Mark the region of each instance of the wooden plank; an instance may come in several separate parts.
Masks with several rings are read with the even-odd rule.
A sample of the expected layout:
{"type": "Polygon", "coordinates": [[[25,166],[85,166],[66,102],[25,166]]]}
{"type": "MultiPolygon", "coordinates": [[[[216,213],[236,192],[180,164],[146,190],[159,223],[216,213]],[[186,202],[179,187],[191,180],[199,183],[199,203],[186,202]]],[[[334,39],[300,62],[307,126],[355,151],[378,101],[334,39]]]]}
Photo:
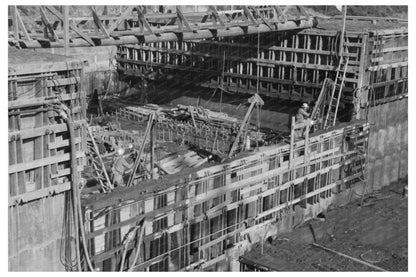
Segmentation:
{"type": "Polygon", "coordinates": [[[368,69],[368,71],[377,71],[381,69],[385,69],[389,67],[395,68],[404,66],[408,66],[408,61],[404,61],[402,62],[392,63],[379,65],[375,66],[370,66],[368,69]]]}
{"type": "Polygon", "coordinates": [[[64,183],[48,187],[42,189],[29,192],[17,195],[18,196],[9,197],[8,200],[8,205],[9,207],[14,206],[21,203],[25,203],[31,201],[41,198],[43,198],[53,194],[57,194],[71,189],[71,182],[66,182],[64,183]]]}
{"type": "Polygon", "coordinates": [[[36,137],[42,135],[47,131],[49,132],[52,131],[56,133],[67,131],[67,125],[65,124],[53,124],[51,125],[45,126],[43,127],[18,131],[8,132],[8,137],[9,141],[16,139],[17,137],[21,137],[20,138],[19,140],[36,137]]]}
{"type": "MultiPolygon", "coordinates": [[[[9,166],[9,174],[20,172],[36,168],[55,163],[66,161],[70,159],[70,153],[60,155],[51,157],[38,160],[34,160],[30,162],[23,163],[19,163],[12,165],[9,166]]],[[[85,153],[83,152],[77,152],[77,158],[79,158],[84,157],[85,153]]]]}
{"type": "MultiPolygon", "coordinates": [[[[71,168],[67,168],[58,170],[57,169],[57,173],[56,174],[52,174],[50,175],[50,179],[61,178],[59,177],[65,176],[71,174],[71,168]]],[[[78,166],[78,172],[81,172],[84,168],[84,166],[78,166]]]]}
{"type": "Polygon", "coordinates": [[[80,77],[71,77],[67,78],[53,79],[46,80],[46,85],[47,87],[64,86],[68,85],[79,84],[81,81],[80,77]]]}
{"type": "MultiPolygon", "coordinates": [[[[66,140],[64,140],[52,142],[48,144],[48,149],[54,149],[69,146],[70,144],[70,140],[68,139],[66,140]]],[[[82,142],[82,138],[81,137],[77,137],[75,138],[74,139],[75,143],[79,143],[82,142]]]]}
{"type": "Polygon", "coordinates": [[[59,95],[59,99],[58,101],[58,96],[47,96],[43,97],[27,98],[28,99],[23,98],[18,100],[10,101],[8,101],[8,109],[16,109],[24,107],[35,106],[37,106],[47,104],[57,103],[60,101],[66,101],[81,98],[85,95],[77,93],[73,93],[71,94],[65,94],[59,95]]]}

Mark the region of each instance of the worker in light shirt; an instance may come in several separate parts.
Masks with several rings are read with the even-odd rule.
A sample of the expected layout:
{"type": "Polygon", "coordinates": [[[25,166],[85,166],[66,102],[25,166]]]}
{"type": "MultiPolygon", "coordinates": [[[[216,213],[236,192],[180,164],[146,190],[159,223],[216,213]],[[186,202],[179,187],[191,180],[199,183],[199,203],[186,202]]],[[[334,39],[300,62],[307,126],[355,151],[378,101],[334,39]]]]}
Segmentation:
{"type": "MultiPolygon", "coordinates": [[[[298,110],[295,118],[297,124],[302,123],[303,123],[307,120],[309,120],[310,115],[309,110],[309,106],[307,103],[303,103],[301,107],[298,110]]],[[[306,128],[305,126],[297,135],[299,137],[303,135],[304,137],[306,128]]],[[[311,119],[310,125],[314,124],[314,123],[311,119]]]]}
{"type": "Polygon", "coordinates": [[[115,159],[112,167],[113,177],[113,183],[117,186],[125,186],[123,178],[123,176],[125,173],[133,168],[133,165],[128,163],[124,157],[125,150],[122,148],[118,148],[117,151],[116,155],[117,155],[115,159]]]}

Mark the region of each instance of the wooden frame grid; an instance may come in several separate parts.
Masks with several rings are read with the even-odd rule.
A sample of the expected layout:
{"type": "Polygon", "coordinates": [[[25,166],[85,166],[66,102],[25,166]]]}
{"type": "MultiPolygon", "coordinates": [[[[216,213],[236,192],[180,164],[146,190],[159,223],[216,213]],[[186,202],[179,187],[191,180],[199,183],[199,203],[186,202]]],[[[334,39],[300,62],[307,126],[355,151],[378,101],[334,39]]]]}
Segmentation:
{"type": "Polygon", "coordinates": [[[67,70],[61,70],[46,72],[27,74],[14,73],[9,75],[8,88],[9,104],[8,108],[9,132],[8,136],[9,146],[9,206],[33,200],[71,189],[70,164],[70,143],[67,125],[57,113],[50,108],[50,104],[63,103],[70,109],[72,118],[75,122],[75,143],[77,151],[77,162],[80,172],[86,162],[84,152],[86,148],[85,131],[83,125],[86,109],[85,95],[82,84],[83,74],[83,67],[81,63],[79,66],[72,67],[67,70]]]}
{"type": "Polygon", "coordinates": [[[223,164],[202,169],[189,175],[169,177],[168,183],[162,182],[158,185],[147,186],[145,181],[138,187],[129,189],[124,192],[93,196],[83,201],[88,225],[87,236],[91,258],[95,266],[103,270],[118,269],[122,251],[130,252],[123,270],[130,266],[137,247],[141,247],[141,255],[134,271],[167,271],[190,270],[198,267],[204,270],[226,263],[227,253],[243,243],[256,228],[284,220],[295,210],[295,205],[304,208],[317,207],[314,212],[319,212],[331,198],[335,194],[362,183],[365,176],[361,163],[365,166],[366,157],[356,152],[359,147],[366,149],[368,134],[368,124],[356,123],[312,135],[305,148],[305,140],[295,142],[292,152],[288,143],[266,148],[255,154],[223,164]],[[136,225],[143,219],[152,224],[146,224],[143,245],[124,245],[123,240],[136,225]]]}

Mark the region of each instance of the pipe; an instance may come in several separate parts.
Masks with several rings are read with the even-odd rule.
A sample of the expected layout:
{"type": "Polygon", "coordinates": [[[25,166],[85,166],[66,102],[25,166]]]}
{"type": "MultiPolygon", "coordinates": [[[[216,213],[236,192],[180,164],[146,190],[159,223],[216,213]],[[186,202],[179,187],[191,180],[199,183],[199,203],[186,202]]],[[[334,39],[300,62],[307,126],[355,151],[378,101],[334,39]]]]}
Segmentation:
{"type": "Polygon", "coordinates": [[[70,136],[70,145],[71,151],[70,155],[71,161],[71,177],[72,185],[73,205],[75,232],[76,249],[78,270],[81,271],[81,264],[79,244],[79,237],[78,214],[77,210],[78,190],[78,180],[77,169],[76,156],[75,137],[75,133],[73,124],[72,119],[66,109],[65,109],[63,105],[61,109],[53,109],[66,121],[68,128],[70,136]]]}
{"type": "MultiPolygon", "coordinates": [[[[218,29],[214,31],[208,30],[196,30],[193,32],[188,32],[178,33],[170,32],[158,34],[146,34],[138,33],[134,35],[127,35],[114,38],[91,38],[97,46],[121,45],[130,44],[138,44],[163,41],[195,40],[219,37],[224,37],[245,35],[276,31],[284,31],[301,29],[312,28],[316,27],[319,24],[315,17],[307,20],[291,21],[283,23],[276,23],[271,25],[273,29],[271,29],[265,24],[259,24],[259,26],[233,27],[222,29],[218,29]]],[[[20,41],[19,45],[23,48],[61,48],[65,46],[60,42],[55,42],[31,40],[32,41],[20,41]]],[[[87,47],[91,46],[88,42],[81,38],[73,38],[70,47],[87,47]]]]}
{"type": "Polygon", "coordinates": [[[89,256],[87,247],[85,231],[84,226],[82,220],[82,211],[80,201],[80,195],[78,192],[78,196],[79,198],[77,199],[78,209],[78,214],[79,212],[78,218],[80,222],[81,228],[80,227],[81,232],[82,242],[85,254],[86,259],[88,266],[91,271],[95,271],[95,270],[92,265],[92,263],[89,256]]]}
{"type": "Polygon", "coordinates": [[[70,140],[71,154],[70,152],[71,160],[71,177],[73,188],[72,188],[74,200],[74,216],[76,232],[75,234],[76,240],[77,259],[79,272],[81,270],[80,254],[79,243],[79,233],[80,229],[83,242],[83,246],[87,263],[91,271],[95,271],[93,267],[87,251],[85,234],[84,225],[81,229],[78,224],[78,223],[82,224],[82,211],[80,201],[80,194],[78,188],[79,181],[77,171],[76,149],[75,142],[75,134],[72,117],[70,116],[70,112],[66,106],[61,105],[61,109],[55,109],[66,122],[67,123],[70,136],[70,140]]]}
{"type": "Polygon", "coordinates": [[[128,270],[128,272],[132,272],[135,265],[136,265],[140,252],[140,247],[144,233],[145,225],[145,221],[143,221],[140,233],[139,238],[137,245],[137,249],[133,262],[131,266],[128,270]]]}
{"type": "Polygon", "coordinates": [[[124,268],[124,265],[128,248],[129,245],[131,240],[133,240],[133,237],[134,235],[137,231],[140,226],[139,224],[138,226],[134,227],[134,229],[130,231],[127,236],[124,245],[125,243],[125,249],[124,249],[121,262],[119,272],[122,272],[124,268]]]}

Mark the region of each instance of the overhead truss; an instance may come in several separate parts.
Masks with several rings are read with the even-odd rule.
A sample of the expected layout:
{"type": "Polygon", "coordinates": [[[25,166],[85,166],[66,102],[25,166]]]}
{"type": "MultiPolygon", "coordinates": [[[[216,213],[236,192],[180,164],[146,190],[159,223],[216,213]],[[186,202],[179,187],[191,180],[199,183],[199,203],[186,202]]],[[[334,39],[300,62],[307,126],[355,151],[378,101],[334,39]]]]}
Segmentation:
{"type": "MultiPolygon", "coordinates": [[[[108,11],[110,6],[71,6],[68,18],[70,47],[126,44],[159,41],[186,40],[241,35],[262,32],[308,28],[316,26],[317,22],[309,16],[305,9],[301,6],[242,6],[237,9],[232,9],[225,6],[212,6],[200,7],[205,11],[190,11],[184,6],[172,6],[168,10],[166,6],[118,6],[118,11],[113,6],[111,15],[108,11]],[[81,9],[82,13],[88,13],[88,16],[78,16],[77,9],[81,9]]],[[[64,47],[65,14],[62,6],[9,6],[9,28],[8,39],[9,45],[21,48],[59,47],[64,47]]]]}

